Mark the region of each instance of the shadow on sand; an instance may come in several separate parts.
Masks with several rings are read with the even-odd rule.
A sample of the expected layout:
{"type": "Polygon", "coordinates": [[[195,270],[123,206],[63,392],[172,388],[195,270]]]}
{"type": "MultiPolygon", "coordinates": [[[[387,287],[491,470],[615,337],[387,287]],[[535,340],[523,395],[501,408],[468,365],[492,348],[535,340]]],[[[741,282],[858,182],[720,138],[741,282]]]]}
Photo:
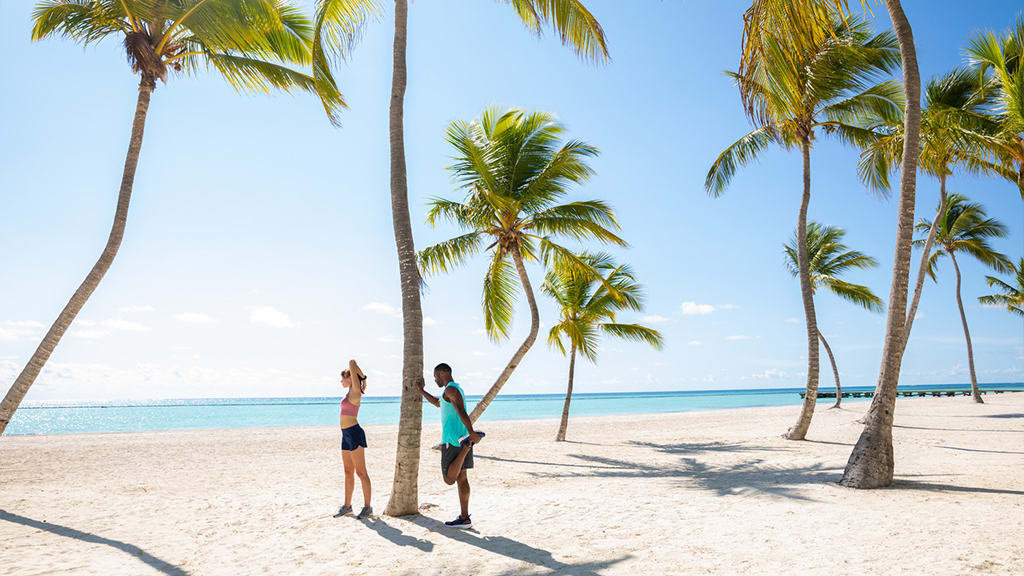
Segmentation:
{"type": "Polygon", "coordinates": [[[413,547],[425,552],[433,552],[434,544],[428,540],[421,539],[407,535],[397,528],[389,524],[385,519],[378,517],[374,517],[373,519],[363,523],[369,528],[385,539],[399,546],[404,546],[413,547]]]}
{"type": "MultiPolygon", "coordinates": [[[[574,576],[597,576],[600,570],[607,568],[631,557],[630,555],[624,555],[616,559],[578,563],[567,563],[555,559],[551,552],[540,548],[536,548],[504,536],[479,536],[474,530],[463,530],[447,528],[439,521],[420,515],[405,519],[409,522],[427,529],[434,533],[478,548],[485,551],[552,571],[544,574],[570,574],[574,576]]],[[[503,575],[524,574],[523,570],[517,567],[501,573],[503,575]]]]}
{"type": "Polygon", "coordinates": [[[75,529],[29,518],[8,512],[0,508],[0,520],[29,527],[48,532],[61,536],[95,544],[100,544],[120,550],[136,558],[155,569],[170,576],[191,576],[189,573],[164,560],[154,556],[137,546],[120,541],[107,538],[75,529]]]}

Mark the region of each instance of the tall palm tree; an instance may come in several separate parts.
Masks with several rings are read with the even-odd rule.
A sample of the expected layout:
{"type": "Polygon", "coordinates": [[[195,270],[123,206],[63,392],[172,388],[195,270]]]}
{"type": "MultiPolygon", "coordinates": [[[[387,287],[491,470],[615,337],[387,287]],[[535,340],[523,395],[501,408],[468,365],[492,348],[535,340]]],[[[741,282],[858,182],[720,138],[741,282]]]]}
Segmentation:
{"type": "Polygon", "coordinates": [[[898,381],[905,343],[904,333],[915,211],[917,166],[921,123],[920,77],[912,29],[899,0],[886,0],[886,5],[900,49],[905,106],[903,147],[895,249],[881,366],[874,396],[864,420],[865,426],[848,460],[840,484],[848,487],[869,489],[887,486],[892,483],[894,464],[892,429],[898,381]]]}
{"type": "Polygon", "coordinates": [[[1007,34],[997,35],[991,32],[984,32],[970,40],[967,49],[969,60],[977,71],[982,82],[987,82],[987,74],[991,73],[995,86],[996,101],[992,111],[1000,127],[989,143],[995,159],[1000,161],[1003,176],[1017,185],[1024,200],[1024,64],[1024,19],[1019,16],[1014,26],[1007,34]]]}
{"type": "Polygon", "coordinates": [[[551,328],[548,335],[548,344],[566,356],[566,339],[568,343],[569,367],[567,391],[556,441],[565,440],[574,381],[575,359],[578,352],[585,358],[596,364],[600,335],[605,335],[649,344],[656,349],[662,349],[663,337],[658,331],[636,323],[620,323],[615,320],[616,312],[623,310],[639,311],[643,309],[642,289],[628,265],[616,265],[609,254],[582,254],[580,258],[603,273],[603,282],[562,268],[555,268],[547,273],[542,291],[555,300],[560,310],[560,321],[551,328]],[[609,294],[605,284],[613,285],[618,295],[609,294]]]}
{"type": "Polygon", "coordinates": [[[430,273],[446,272],[480,252],[491,251],[490,264],[484,278],[482,302],[486,333],[495,341],[509,337],[517,291],[515,273],[530,307],[531,323],[529,334],[470,415],[474,421],[482,414],[535,342],[539,328],[539,312],[525,263],[531,261],[560,267],[572,274],[589,280],[597,278],[616,299],[619,291],[593,266],[554,239],[591,240],[623,246],[627,244],[613,231],[619,228],[610,205],[598,200],[558,203],[573,185],[587,181],[593,173],[587,161],[598,154],[597,149],[579,140],[560,141],[565,128],[546,113],[490,108],[472,123],[454,122],[448,128],[447,139],[457,152],[451,168],[455,180],[467,196],[462,203],[436,198],[431,201],[427,222],[434,226],[441,218],[460,226],[466,233],[422,250],[420,254],[420,268],[430,273]]]}
{"type": "MultiPolygon", "coordinates": [[[[805,237],[810,191],[810,152],[818,132],[836,136],[842,141],[866,146],[876,135],[867,125],[898,115],[902,101],[898,85],[892,81],[877,82],[895,68],[899,55],[895,39],[889,31],[873,36],[867,24],[854,16],[834,21],[831,33],[795,53],[793,44],[773,34],[761,34],[763,61],[747,68],[746,75],[734,74],[749,117],[756,128],[723,151],[711,166],[705,181],[706,192],[716,196],[722,194],[739,166],[749,163],[770,145],[776,144],[788,150],[799,147],[803,160],[803,190],[798,216],[798,237],[805,237]]],[[[807,393],[797,423],[785,434],[788,439],[804,440],[812,418],[817,395],[819,362],[818,336],[806,247],[802,242],[798,247],[799,277],[806,322],[808,354],[807,393]]]]}
{"type": "MultiPolygon", "coordinates": [[[[921,171],[939,179],[939,209],[924,242],[913,296],[906,316],[903,338],[904,349],[908,342],[923,290],[928,261],[941,216],[945,209],[947,180],[957,170],[975,174],[979,173],[998,174],[1002,170],[1000,165],[988,159],[989,140],[998,127],[988,113],[995,91],[990,81],[979,88],[977,74],[974,70],[960,67],[941,77],[933,78],[925,88],[926,106],[922,113],[918,162],[921,171]]],[[[903,146],[903,118],[899,118],[878,130],[885,134],[872,142],[862,155],[859,168],[862,179],[871,187],[880,190],[889,190],[888,174],[892,167],[900,163],[903,146]]]]}
{"type": "Polygon", "coordinates": [[[986,276],[986,280],[989,286],[997,288],[1003,294],[996,294],[979,297],[979,302],[986,305],[1001,307],[1016,315],[1024,316],[1024,257],[1020,261],[1011,272],[1015,274],[1016,285],[1011,285],[998,278],[991,276],[986,276]]]}
{"type": "MultiPolygon", "coordinates": [[[[423,369],[422,314],[419,291],[421,278],[416,265],[416,253],[408,206],[408,191],[404,142],[404,101],[407,77],[408,0],[394,0],[393,74],[389,115],[391,199],[394,234],[398,254],[403,318],[403,348],[402,395],[393,490],[384,513],[396,516],[418,513],[418,473],[422,401],[414,382],[423,369]]],[[[609,56],[604,32],[596,18],[588,11],[581,0],[500,0],[512,7],[529,30],[539,36],[546,25],[550,25],[561,41],[587,61],[607,60],[609,56]]],[[[364,24],[383,13],[378,0],[317,0],[314,58],[314,74],[326,87],[335,85],[330,68],[331,55],[343,57],[357,40],[364,24]]]]}
{"type": "Polygon", "coordinates": [[[150,99],[158,80],[166,82],[171,73],[195,74],[206,68],[214,68],[236,89],[253,92],[268,92],[272,89],[312,91],[319,93],[328,114],[333,118],[344,103],[339,93],[329,84],[319,83],[311,76],[289,68],[285,64],[307,65],[311,63],[312,23],[292,2],[280,0],[182,0],[174,2],[154,2],[147,0],[45,0],[37,3],[33,16],[32,40],[40,40],[53,36],[61,36],[83,44],[114,38],[122,42],[130,67],[140,78],[137,103],[111,232],[99,258],[50,328],[0,405],[0,435],[64,334],[112,264],[123,237],[150,99]]]}
{"type": "MultiPolygon", "coordinates": [[[[972,392],[975,402],[984,403],[978,388],[970,334],[961,295],[961,273],[957,260],[957,254],[962,253],[973,257],[980,262],[1000,272],[1007,272],[1014,269],[1013,263],[1006,256],[992,248],[988,243],[988,239],[1004,237],[1007,233],[1006,227],[994,218],[988,218],[982,206],[976,203],[972,203],[963,195],[953,194],[949,197],[945,211],[941,215],[939,228],[936,238],[937,248],[929,259],[926,271],[933,280],[937,282],[936,271],[939,260],[945,256],[949,256],[955,272],[956,286],[956,297],[965,337],[968,356],[972,392]]],[[[930,223],[922,219],[917,226],[919,232],[924,233],[930,229],[930,223]]],[[[924,245],[924,239],[915,241],[914,245],[924,245]]]]}
{"type": "MultiPolygon", "coordinates": [[[[811,277],[812,292],[816,293],[818,288],[824,287],[837,296],[871,311],[880,312],[884,310],[883,302],[866,286],[849,283],[839,279],[839,276],[852,269],[866,269],[876,267],[878,262],[873,258],[855,250],[850,250],[842,242],[846,232],[841,227],[825,226],[816,222],[809,222],[807,226],[806,249],[811,277]]],[[[797,237],[794,232],[794,237],[784,246],[786,267],[793,276],[797,277],[799,273],[797,237]]],[[[836,401],[832,408],[837,408],[841,405],[842,393],[839,373],[833,352],[823,334],[819,331],[818,336],[830,359],[836,386],[836,401]]]]}

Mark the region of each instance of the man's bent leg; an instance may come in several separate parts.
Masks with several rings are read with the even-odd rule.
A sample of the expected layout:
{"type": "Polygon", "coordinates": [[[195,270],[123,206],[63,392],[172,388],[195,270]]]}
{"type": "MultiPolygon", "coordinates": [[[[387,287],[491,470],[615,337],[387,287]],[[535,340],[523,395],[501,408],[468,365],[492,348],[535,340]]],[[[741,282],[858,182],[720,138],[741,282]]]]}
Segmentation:
{"type": "Polygon", "coordinates": [[[463,469],[463,465],[467,456],[472,448],[473,444],[467,443],[462,445],[459,453],[451,463],[448,468],[446,475],[444,476],[444,480],[447,485],[452,485],[459,479],[460,475],[464,473],[463,469]]]}

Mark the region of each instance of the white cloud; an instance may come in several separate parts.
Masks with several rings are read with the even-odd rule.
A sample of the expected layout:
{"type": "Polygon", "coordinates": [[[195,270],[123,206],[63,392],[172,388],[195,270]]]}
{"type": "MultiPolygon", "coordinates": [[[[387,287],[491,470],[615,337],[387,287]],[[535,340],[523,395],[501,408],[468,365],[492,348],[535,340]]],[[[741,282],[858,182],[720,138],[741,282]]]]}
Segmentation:
{"type": "Polygon", "coordinates": [[[129,306],[125,306],[118,309],[119,313],[132,313],[151,312],[156,311],[154,307],[150,305],[131,305],[129,306]]]}
{"type": "Polygon", "coordinates": [[[126,320],[118,318],[104,320],[99,324],[107,330],[118,331],[143,332],[151,331],[151,328],[140,323],[126,320]]]}
{"type": "Polygon", "coordinates": [[[377,341],[383,343],[398,343],[399,341],[395,336],[391,335],[386,335],[377,338],[377,341]]]}
{"type": "Polygon", "coordinates": [[[362,307],[363,310],[373,312],[380,315],[396,317],[397,318],[401,318],[402,314],[400,309],[385,303],[379,302],[370,302],[362,307]]]}
{"type": "Polygon", "coordinates": [[[472,354],[474,356],[482,357],[487,356],[487,354],[483,352],[479,351],[473,351],[472,354]]]}
{"type": "Polygon", "coordinates": [[[249,320],[251,324],[261,324],[276,328],[292,328],[298,325],[291,320],[287,314],[271,306],[257,306],[250,309],[249,320]]]}
{"type": "Polygon", "coordinates": [[[437,321],[431,317],[427,316],[423,318],[423,324],[426,326],[432,326],[437,324],[437,321]]]}
{"type": "Polygon", "coordinates": [[[473,331],[473,334],[478,335],[486,335],[486,331],[484,329],[480,328],[473,331]]]}
{"type": "Polygon", "coordinates": [[[17,328],[45,328],[44,324],[40,322],[31,320],[23,320],[21,321],[9,321],[5,322],[6,326],[17,328]]]}
{"type": "Polygon", "coordinates": [[[654,324],[668,322],[669,318],[660,315],[654,314],[648,314],[650,315],[645,315],[640,318],[641,322],[654,324]]]}
{"type": "Polygon", "coordinates": [[[686,301],[681,306],[682,315],[704,315],[712,313],[716,310],[715,306],[708,304],[698,304],[692,301],[686,301]]]}
{"type": "Polygon", "coordinates": [[[761,373],[755,374],[748,377],[741,377],[741,380],[751,379],[758,380],[770,380],[787,378],[790,375],[785,371],[774,368],[770,368],[761,373]]]}
{"type": "Polygon", "coordinates": [[[214,324],[214,319],[206,313],[188,312],[184,312],[182,313],[177,313],[173,315],[173,319],[181,323],[198,324],[214,324]]]}
{"type": "Polygon", "coordinates": [[[97,339],[107,336],[111,333],[105,330],[87,329],[73,329],[68,331],[69,336],[82,339],[97,339]]]}
{"type": "Polygon", "coordinates": [[[36,330],[46,327],[42,323],[30,320],[21,320],[19,321],[5,321],[4,326],[0,326],[0,341],[18,341],[25,337],[34,338],[38,338],[36,330]]]}
{"type": "Polygon", "coordinates": [[[702,344],[701,341],[697,340],[692,340],[688,342],[688,345],[693,346],[698,346],[702,344]]]}
{"type": "Polygon", "coordinates": [[[785,320],[786,323],[792,324],[796,324],[800,323],[800,319],[795,317],[790,317],[785,320]]]}
{"type": "Polygon", "coordinates": [[[750,338],[749,336],[745,335],[732,335],[727,337],[726,336],[726,340],[731,341],[736,341],[749,340],[750,338]]]}
{"type": "Polygon", "coordinates": [[[737,309],[740,307],[738,305],[732,304],[725,304],[723,305],[718,305],[716,308],[719,310],[732,310],[737,309]]]}

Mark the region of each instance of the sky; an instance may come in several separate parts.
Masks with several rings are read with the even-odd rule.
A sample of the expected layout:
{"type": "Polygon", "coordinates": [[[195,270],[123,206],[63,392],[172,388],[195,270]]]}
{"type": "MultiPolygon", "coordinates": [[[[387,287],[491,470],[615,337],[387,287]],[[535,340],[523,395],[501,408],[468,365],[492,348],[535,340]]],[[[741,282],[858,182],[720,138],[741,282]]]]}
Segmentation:
{"type": "MultiPolygon", "coordinates": [[[[402,344],[398,274],[389,203],[388,122],[393,24],[390,8],[384,18],[372,24],[337,76],[349,106],[340,129],[330,126],[317,100],[309,95],[240,95],[214,74],[171,78],[153,94],[124,242],[111,269],[56,350],[25,401],[268,396],[338,396],[338,373],[351,357],[358,359],[371,378],[370,395],[398,395],[402,344]]],[[[781,247],[795,229],[801,189],[800,154],[773,149],[739,171],[723,197],[709,198],[702,185],[716,154],[750,130],[734,86],[722,71],[737,67],[743,9],[749,2],[587,1],[607,33],[612,61],[598,66],[581,61],[550,34],[532,36],[504,2],[416,0],[410,6],[405,126],[411,214],[417,248],[446,239],[458,230],[424,223],[430,197],[461,198],[446,169],[453,155],[443,136],[449,121],[472,119],[490,105],[552,112],[566,125],[568,135],[599,147],[594,179],[572,191],[569,200],[600,199],[613,204],[630,248],[611,251],[633,266],[647,293],[645,312],[619,315],[619,321],[645,321],[665,335],[665,350],[605,339],[597,363],[577,362],[576,392],[799,387],[806,378],[806,338],[798,282],[786,272],[781,247]]],[[[30,42],[31,1],[2,1],[0,9],[0,77],[5,79],[0,99],[0,302],[0,388],[9,386],[99,254],[109,233],[138,87],[116,39],[84,48],[62,39],[30,42]]],[[[429,277],[424,297],[426,369],[447,361],[469,395],[484,393],[529,330],[529,311],[520,297],[511,339],[496,344],[484,336],[480,297],[485,262],[482,256],[448,275],[429,277]]],[[[880,267],[846,276],[888,298],[895,237],[896,195],[887,200],[868,193],[855,177],[857,151],[820,137],[812,153],[811,219],[846,229],[848,246],[878,258],[880,267]]],[[[902,384],[967,383],[965,344],[955,302],[953,272],[947,261],[927,284],[903,365],[902,384]]],[[[1016,0],[964,4],[954,0],[906,0],[924,80],[963,63],[965,39],[982,30],[1006,30],[1021,9],[1016,0]]],[[[980,382],[1024,381],[1024,323],[1006,312],[978,305],[989,271],[968,258],[962,265],[963,292],[980,382]]],[[[816,298],[818,323],[834,350],[845,386],[875,384],[886,319],[821,292],[816,298]]],[[[957,174],[948,188],[980,202],[1011,231],[994,245],[1015,260],[1024,252],[1024,209],[1014,185],[957,174]]],[[[564,392],[569,362],[544,342],[558,310],[540,294],[540,338],[504,389],[508,393],[564,392]]],[[[938,197],[935,179],[920,177],[917,215],[933,215],[938,197]]],[[[873,13],[876,30],[890,27],[883,7],[873,13]]],[[[822,352],[822,387],[833,385],[827,359],[822,352]]],[[[539,266],[528,267],[535,287],[543,277],[539,266]]]]}

